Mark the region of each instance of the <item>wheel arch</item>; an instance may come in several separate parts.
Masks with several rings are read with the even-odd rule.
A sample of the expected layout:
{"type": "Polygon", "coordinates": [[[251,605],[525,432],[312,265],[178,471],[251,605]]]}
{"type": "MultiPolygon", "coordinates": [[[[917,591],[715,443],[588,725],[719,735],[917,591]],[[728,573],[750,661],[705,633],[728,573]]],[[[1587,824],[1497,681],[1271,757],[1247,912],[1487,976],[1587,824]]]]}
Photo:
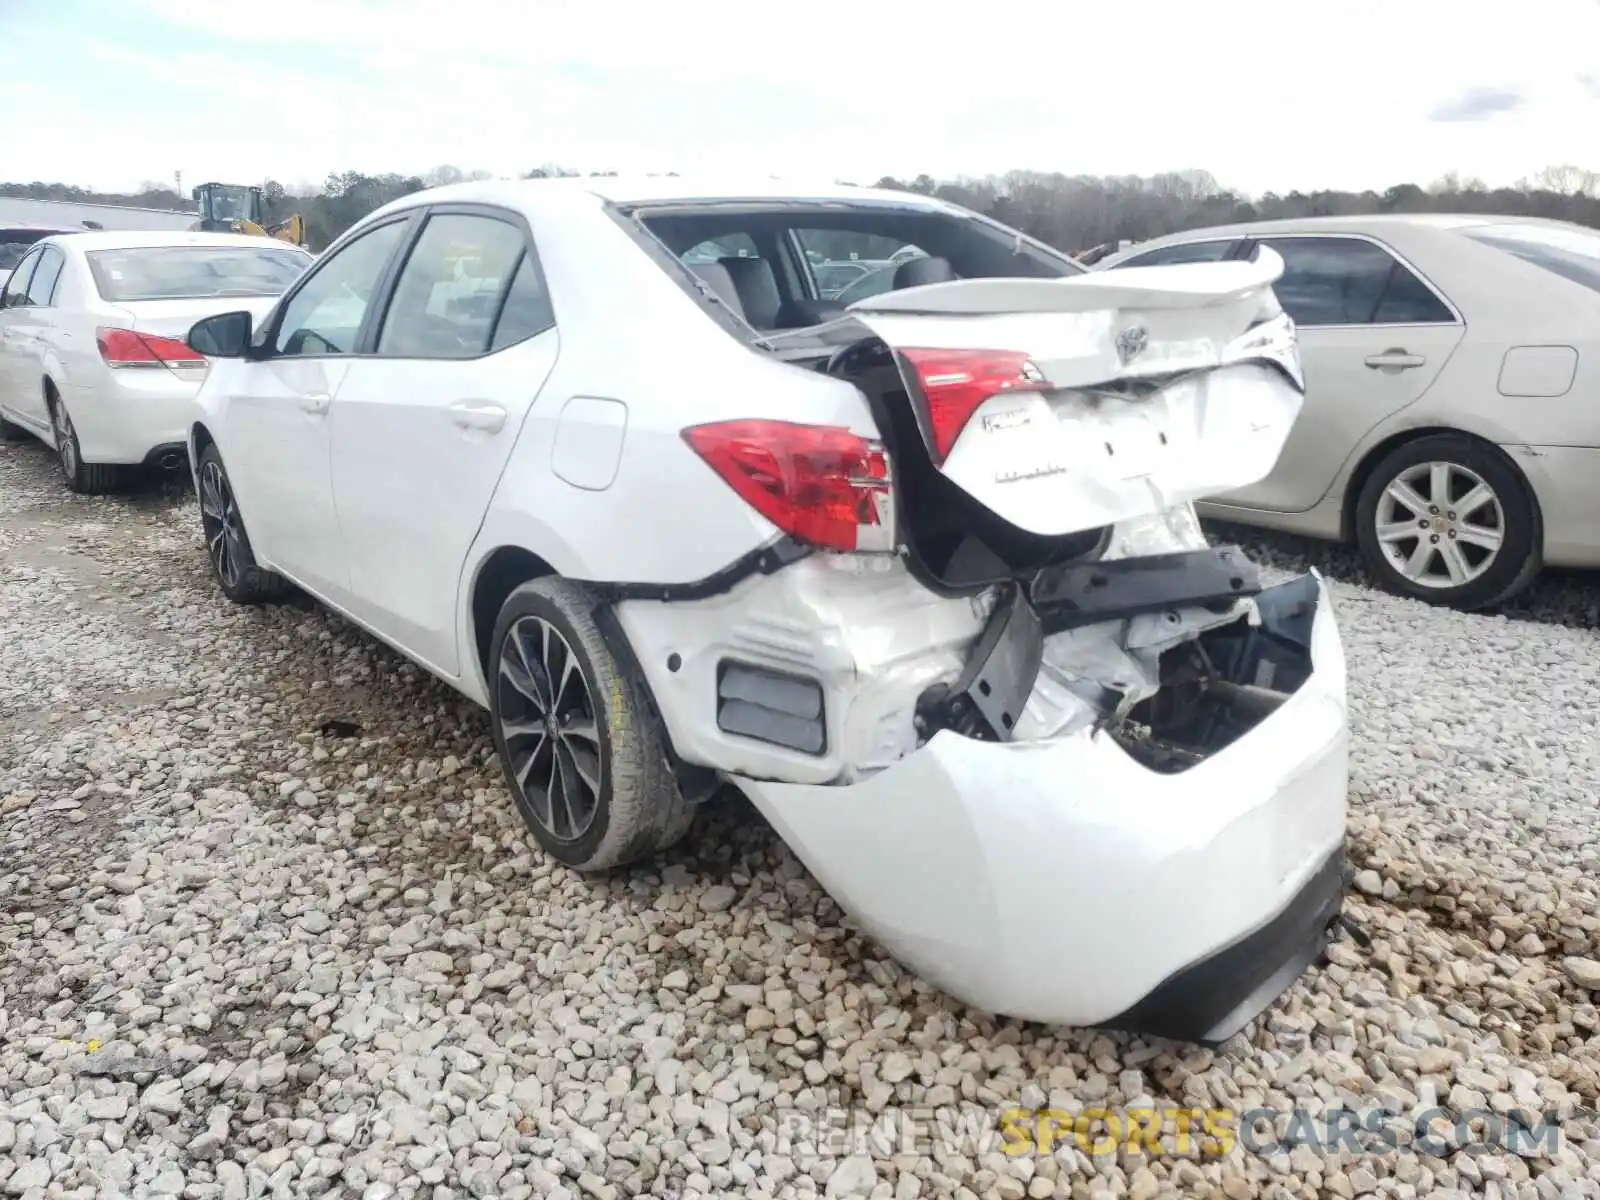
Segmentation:
{"type": "Polygon", "coordinates": [[[192,457],[196,460],[206,447],[214,445],[216,440],[206,425],[201,421],[195,421],[190,427],[190,438],[192,457]]]}
{"type": "Polygon", "coordinates": [[[1341,506],[1340,527],[1341,542],[1354,543],[1356,535],[1356,512],[1361,494],[1376,469],[1386,456],[1406,444],[1432,436],[1451,436],[1463,438],[1473,442],[1501,460],[1512,472],[1519,482],[1534,519],[1536,532],[1542,537],[1543,521],[1538,498],[1525,473],[1503,449],[1488,437],[1454,426],[1439,424],[1431,424],[1403,429],[1380,439],[1365,452],[1350,473],[1345,486],[1341,506]]]}
{"type": "Polygon", "coordinates": [[[516,588],[532,580],[561,574],[546,559],[518,545],[502,545],[488,553],[479,563],[470,587],[467,616],[474,660],[487,685],[492,639],[497,619],[507,599],[516,588]]]}
{"type": "Polygon", "coordinates": [[[192,484],[197,498],[200,491],[200,459],[206,449],[216,445],[216,439],[203,421],[194,421],[190,428],[188,454],[192,484]]]}

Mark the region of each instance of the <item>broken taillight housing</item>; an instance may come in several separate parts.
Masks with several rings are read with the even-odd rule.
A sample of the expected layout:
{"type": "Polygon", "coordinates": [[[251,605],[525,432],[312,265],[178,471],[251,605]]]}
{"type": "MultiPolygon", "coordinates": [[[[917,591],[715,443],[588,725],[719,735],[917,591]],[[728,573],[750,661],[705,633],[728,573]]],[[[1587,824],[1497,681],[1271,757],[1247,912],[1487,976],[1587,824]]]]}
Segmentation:
{"type": "Polygon", "coordinates": [[[990,398],[1003,392],[1043,390],[1046,380],[1026,353],[1000,350],[911,348],[897,351],[914,372],[926,403],[931,444],[930,449],[935,465],[942,465],[974,413],[990,398]]]}
{"type": "Polygon", "coordinates": [[[1292,319],[1281,310],[1255,323],[1250,329],[1223,348],[1220,360],[1225,364],[1254,361],[1271,363],[1284,373],[1302,393],[1306,390],[1299,348],[1297,329],[1292,319]]]}
{"type": "Polygon", "coordinates": [[[733,490],[765,518],[795,539],[826,549],[849,552],[892,550],[894,543],[892,471],[883,445],[842,427],[809,425],[775,420],[745,419],[692,426],[681,431],[686,442],[733,490]]]}
{"type": "Polygon", "coordinates": [[[139,367],[204,368],[208,360],[181,340],[120,328],[101,327],[96,330],[96,343],[103,361],[111,368],[139,367]]]}

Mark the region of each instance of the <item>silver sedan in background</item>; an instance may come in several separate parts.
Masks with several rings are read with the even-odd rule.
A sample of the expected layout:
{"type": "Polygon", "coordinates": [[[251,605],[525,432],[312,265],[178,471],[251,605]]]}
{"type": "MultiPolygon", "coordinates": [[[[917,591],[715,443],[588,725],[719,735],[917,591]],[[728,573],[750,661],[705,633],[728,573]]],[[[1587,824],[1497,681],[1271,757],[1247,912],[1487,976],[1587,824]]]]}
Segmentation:
{"type": "Polygon", "coordinates": [[[1262,481],[1199,506],[1204,516],[1357,544],[1368,565],[1389,590],[1468,610],[1498,605],[1525,587],[1544,565],[1600,568],[1600,231],[1558,221],[1477,215],[1409,214],[1274,221],[1192,230],[1130,248],[1099,265],[1102,270],[1250,258],[1260,244],[1272,247],[1286,263],[1276,295],[1298,326],[1308,391],[1305,406],[1273,472],[1262,481]]]}

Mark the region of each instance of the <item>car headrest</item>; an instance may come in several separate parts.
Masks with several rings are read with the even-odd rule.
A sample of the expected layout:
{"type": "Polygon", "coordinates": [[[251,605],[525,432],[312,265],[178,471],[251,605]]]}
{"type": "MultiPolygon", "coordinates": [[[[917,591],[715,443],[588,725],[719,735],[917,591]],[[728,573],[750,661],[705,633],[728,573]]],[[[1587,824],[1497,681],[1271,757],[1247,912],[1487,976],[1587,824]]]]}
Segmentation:
{"type": "Polygon", "coordinates": [[[719,263],[699,263],[690,265],[690,270],[704,282],[713,292],[739,316],[743,317],[743,309],[731,276],[727,269],[719,263]]]}
{"type": "Polygon", "coordinates": [[[911,259],[903,263],[896,269],[893,280],[893,290],[953,281],[958,277],[946,258],[929,256],[911,259]]]}
{"type": "Polygon", "coordinates": [[[773,329],[777,323],[782,300],[772,268],[763,258],[728,256],[718,260],[730,276],[748,322],[757,329],[773,329]]]}

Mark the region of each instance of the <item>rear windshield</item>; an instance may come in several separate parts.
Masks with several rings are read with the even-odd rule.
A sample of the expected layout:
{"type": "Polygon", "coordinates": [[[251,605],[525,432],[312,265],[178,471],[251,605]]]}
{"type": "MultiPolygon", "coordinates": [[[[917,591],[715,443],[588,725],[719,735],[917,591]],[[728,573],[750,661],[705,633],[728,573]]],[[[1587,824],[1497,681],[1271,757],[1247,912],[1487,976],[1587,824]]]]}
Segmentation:
{"type": "Polygon", "coordinates": [[[1509,253],[1531,264],[1596,291],[1600,291],[1600,233],[1577,227],[1571,227],[1503,224],[1469,228],[1462,231],[1464,235],[1480,243],[1509,253]]]}
{"type": "Polygon", "coordinates": [[[104,300],[125,302],[152,300],[242,296],[273,296],[281,294],[312,261],[310,256],[293,248],[229,246],[134,247],[89,252],[86,256],[99,293],[104,300]]]}
{"type": "Polygon", "coordinates": [[[1083,268],[1052,248],[976,214],[884,201],[724,203],[641,205],[632,214],[688,270],[725,301],[750,326],[768,336],[798,333],[836,319],[851,302],[893,290],[953,279],[1026,277],[1049,278],[1083,274],[1083,268]]]}
{"type": "Polygon", "coordinates": [[[8,271],[13,270],[30,247],[39,240],[57,231],[52,230],[10,229],[0,231],[0,270],[8,271]]]}

